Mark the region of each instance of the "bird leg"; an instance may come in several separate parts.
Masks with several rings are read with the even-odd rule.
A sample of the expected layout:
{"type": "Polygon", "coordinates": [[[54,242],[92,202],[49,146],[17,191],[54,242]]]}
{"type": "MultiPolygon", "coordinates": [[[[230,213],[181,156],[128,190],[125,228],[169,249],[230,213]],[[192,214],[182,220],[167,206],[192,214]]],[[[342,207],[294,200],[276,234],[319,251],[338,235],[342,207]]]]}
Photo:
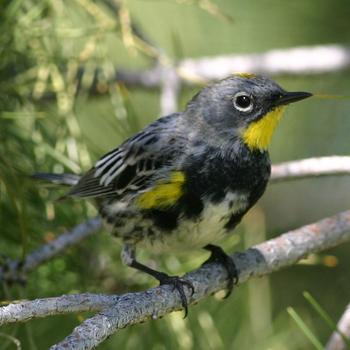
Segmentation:
{"type": "Polygon", "coordinates": [[[210,251],[211,255],[203,264],[203,265],[208,263],[215,262],[223,265],[227,272],[228,276],[227,293],[224,298],[227,298],[231,293],[233,289],[234,285],[238,283],[238,272],[234,262],[230,256],[225,253],[221,247],[209,244],[205,246],[204,245],[204,249],[210,251]]]}
{"type": "Polygon", "coordinates": [[[142,264],[136,260],[135,255],[135,247],[128,245],[124,245],[122,251],[121,256],[123,263],[130,267],[131,267],[148,274],[158,280],[160,285],[169,285],[173,286],[173,290],[177,290],[180,296],[181,302],[185,312],[184,319],[188,313],[188,301],[186,295],[184,291],[184,286],[187,286],[191,291],[192,296],[194,292],[194,287],[192,283],[188,281],[177,276],[170,276],[163,272],[157,271],[147,266],[142,264]]]}

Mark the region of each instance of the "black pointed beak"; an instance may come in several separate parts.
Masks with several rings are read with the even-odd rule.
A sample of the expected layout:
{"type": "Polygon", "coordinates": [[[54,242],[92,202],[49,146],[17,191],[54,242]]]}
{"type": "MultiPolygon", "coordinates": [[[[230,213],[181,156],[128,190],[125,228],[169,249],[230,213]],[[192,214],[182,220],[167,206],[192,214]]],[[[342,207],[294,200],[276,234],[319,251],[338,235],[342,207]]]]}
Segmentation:
{"type": "Polygon", "coordinates": [[[312,96],[312,93],[306,92],[287,92],[280,94],[275,100],[275,104],[276,106],[285,105],[299,101],[300,101],[307,98],[312,96]]]}

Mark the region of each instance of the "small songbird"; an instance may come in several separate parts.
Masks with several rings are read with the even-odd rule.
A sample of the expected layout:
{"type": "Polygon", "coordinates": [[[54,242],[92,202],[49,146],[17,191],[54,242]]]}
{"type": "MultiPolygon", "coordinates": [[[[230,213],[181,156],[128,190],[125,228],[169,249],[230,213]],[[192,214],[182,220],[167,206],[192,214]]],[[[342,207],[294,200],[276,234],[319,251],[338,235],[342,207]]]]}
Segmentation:
{"type": "Polygon", "coordinates": [[[136,260],[135,246],[143,246],[155,252],[172,252],[203,248],[212,252],[208,261],[220,261],[228,272],[228,291],[230,292],[238,275],[232,259],[213,243],[224,237],[235,228],[245,214],[264,193],[270,174],[270,161],[267,149],[286,104],[302,100],[313,95],[307,92],[287,92],[276,83],[268,78],[251,74],[236,74],[204,88],[192,98],[184,111],[160,118],[102,157],[94,167],[81,176],[66,174],[34,174],[36,178],[72,185],[67,197],[93,199],[104,221],[114,235],[122,241],[123,247],[121,257],[125,264],[153,276],[162,284],[172,284],[179,294],[187,314],[187,302],[184,285],[194,291],[192,284],[185,280],[152,269],[136,260]]]}

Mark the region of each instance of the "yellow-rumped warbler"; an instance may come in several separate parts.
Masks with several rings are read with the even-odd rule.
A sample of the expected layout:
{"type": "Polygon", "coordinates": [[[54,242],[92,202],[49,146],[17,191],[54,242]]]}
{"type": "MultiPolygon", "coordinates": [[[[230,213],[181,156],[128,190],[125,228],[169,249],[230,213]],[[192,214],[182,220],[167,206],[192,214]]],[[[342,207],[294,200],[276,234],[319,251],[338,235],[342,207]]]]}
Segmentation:
{"type": "Polygon", "coordinates": [[[187,313],[187,302],[183,288],[184,283],[193,290],[193,286],[185,280],[156,271],[138,262],[135,257],[135,245],[142,245],[157,251],[192,249],[196,247],[208,249],[212,254],[208,261],[216,260],[223,263],[229,274],[228,291],[232,290],[237,274],[233,261],[220,248],[211,244],[223,237],[239,223],[243,216],[256,202],[264,192],[270,175],[270,159],[267,151],[273,132],[281,117],[285,105],[307,98],[312,94],[305,92],[287,92],[269,78],[248,74],[236,74],[203,89],[189,102],[185,111],[160,118],[104,156],[82,177],[65,174],[36,174],[34,177],[73,185],[67,196],[77,198],[87,198],[95,200],[101,215],[115,236],[121,239],[123,244],[122,259],[125,264],[147,273],[159,280],[161,284],[172,284],[180,294],[183,305],[187,313]]]}

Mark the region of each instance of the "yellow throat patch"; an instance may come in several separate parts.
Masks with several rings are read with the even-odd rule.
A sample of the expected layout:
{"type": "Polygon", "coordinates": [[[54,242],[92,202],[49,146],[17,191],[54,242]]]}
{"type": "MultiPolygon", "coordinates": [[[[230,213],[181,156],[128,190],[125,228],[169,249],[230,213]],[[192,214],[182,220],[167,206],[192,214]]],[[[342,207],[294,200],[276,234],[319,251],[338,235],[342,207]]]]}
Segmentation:
{"type": "Polygon", "coordinates": [[[267,114],[259,120],[250,124],[242,133],[243,141],[247,145],[249,149],[254,150],[258,149],[261,150],[266,150],[270,143],[273,133],[281,118],[286,107],[277,107],[272,111],[267,114]]]}
{"type": "Polygon", "coordinates": [[[177,201],[183,194],[183,185],[185,181],[185,176],[183,172],[177,171],[172,172],[168,181],[161,182],[157,184],[150,190],[140,195],[137,200],[137,205],[142,209],[148,209],[163,208],[168,207],[174,205],[177,201]]]}

